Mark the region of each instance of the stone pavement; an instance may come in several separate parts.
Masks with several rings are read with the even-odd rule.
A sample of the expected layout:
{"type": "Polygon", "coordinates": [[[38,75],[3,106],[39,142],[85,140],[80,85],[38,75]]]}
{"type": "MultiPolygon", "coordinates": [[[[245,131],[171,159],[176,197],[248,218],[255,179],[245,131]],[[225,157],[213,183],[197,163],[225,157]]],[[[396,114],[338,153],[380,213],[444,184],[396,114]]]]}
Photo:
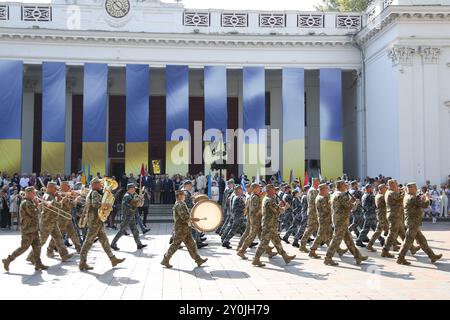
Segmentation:
{"type": "MultiPolygon", "coordinates": [[[[443,222],[436,224],[425,223],[423,229],[431,247],[445,256],[433,266],[421,250],[415,257],[407,256],[412,266],[397,265],[393,259],[380,258],[377,244],[378,253],[363,252],[371,257],[362,266],[356,266],[352,257],[347,253],[342,259],[335,258],[340,264],[336,267],[325,266],[322,259],[316,261],[289,245],[283,244],[288,253],[298,255],[287,267],[279,255],[270,261],[263,256],[266,268],[252,267],[251,262],[255,249],[248,251],[249,260],[245,261],[238,257],[235,250],[228,250],[220,246],[219,237],[213,233],[208,235],[209,246],[200,250],[201,256],[210,258],[203,268],[196,268],[185,248],[177,252],[172,259],[173,269],[163,268],[159,263],[167,247],[172,228],[170,223],[151,224],[152,229],[142,240],[150,246],[141,251],[137,251],[132,236],[124,237],[117,243],[121,251],[117,253],[117,257],[126,257],[126,261],[114,269],[97,242],[88,256],[88,263],[95,267],[91,272],[83,273],[78,270],[78,256],[65,263],[60,263],[59,258],[47,258],[43,249],[43,262],[51,267],[47,271],[35,272],[33,267],[25,261],[26,253],[12,263],[8,275],[0,265],[0,299],[206,299],[412,299],[450,299],[450,223],[443,222]]],[[[4,257],[19,245],[20,237],[16,231],[0,231],[0,257],[4,257]]],[[[323,257],[326,246],[317,252],[323,257]]],[[[232,242],[233,248],[239,240],[235,237],[232,242]]],[[[115,233],[108,231],[110,241],[115,233]]]]}

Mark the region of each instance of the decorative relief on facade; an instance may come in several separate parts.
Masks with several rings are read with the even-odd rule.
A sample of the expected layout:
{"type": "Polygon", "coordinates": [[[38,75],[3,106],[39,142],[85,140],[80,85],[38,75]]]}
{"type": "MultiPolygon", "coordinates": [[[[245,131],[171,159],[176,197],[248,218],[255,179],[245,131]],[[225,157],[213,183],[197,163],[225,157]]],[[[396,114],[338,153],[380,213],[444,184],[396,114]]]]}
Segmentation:
{"type": "Polygon", "coordinates": [[[361,28],[361,16],[351,15],[337,15],[336,18],[336,28],[341,29],[355,29],[360,30],[361,28]]]}
{"type": "Polygon", "coordinates": [[[324,15],[308,14],[310,15],[299,14],[298,17],[298,27],[305,28],[324,28],[324,15]]]}
{"type": "Polygon", "coordinates": [[[422,48],[421,53],[424,59],[424,62],[430,64],[436,64],[439,62],[439,58],[441,51],[441,49],[440,48],[430,47],[424,47],[426,48],[422,48]]]}
{"type": "Polygon", "coordinates": [[[368,12],[368,20],[372,20],[376,15],[376,9],[375,7],[371,9],[368,12]]]}
{"type": "Polygon", "coordinates": [[[0,5],[0,20],[8,20],[9,18],[9,7],[6,5],[0,5]]]}
{"type": "Polygon", "coordinates": [[[401,64],[402,65],[411,65],[413,61],[414,56],[416,52],[416,49],[414,48],[409,47],[405,46],[395,46],[388,51],[388,57],[392,60],[392,64],[395,65],[401,64]]]}
{"type": "Polygon", "coordinates": [[[210,13],[206,12],[184,12],[183,24],[184,26],[205,27],[209,27],[210,25],[210,13]]]}
{"type": "Polygon", "coordinates": [[[40,22],[48,21],[52,21],[52,11],[50,6],[22,6],[22,20],[25,21],[42,21],[40,22]]]}
{"type": "Polygon", "coordinates": [[[221,18],[221,23],[222,27],[247,27],[248,25],[248,14],[244,13],[222,13],[221,18]]]}
{"type": "Polygon", "coordinates": [[[284,14],[260,14],[259,17],[259,26],[262,27],[268,27],[272,28],[279,27],[285,27],[286,25],[286,15],[284,14]]]}
{"type": "Polygon", "coordinates": [[[393,3],[393,0],[384,0],[383,3],[383,8],[385,8],[393,3]]]}

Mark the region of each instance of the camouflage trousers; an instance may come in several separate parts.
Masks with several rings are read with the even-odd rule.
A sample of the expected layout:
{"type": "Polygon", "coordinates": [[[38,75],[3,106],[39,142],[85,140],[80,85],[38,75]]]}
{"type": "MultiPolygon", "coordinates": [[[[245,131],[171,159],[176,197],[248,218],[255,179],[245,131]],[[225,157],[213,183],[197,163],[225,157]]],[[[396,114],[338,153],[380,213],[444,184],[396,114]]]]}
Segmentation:
{"type": "Polygon", "coordinates": [[[281,229],[284,230],[288,230],[293,223],[293,216],[292,211],[288,211],[290,212],[285,212],[284,216],[283,217],[281,229]]]}
{"type": "Polygon", "coordinates": [[[80,258],[81,262],[86,262],[87,258],[87,254],[93,244],[97,236],[103,249],[109,258],[114,257],[107,236],[105,232],[103,223],[99,222],[89,226],[85,240],[83,243],[80,254],[80,258]]]}
{"type": "Polygon", "coordinates": [[[359,235],[359,229],[357,228],[362,228],[364,223],[364,216],[362,212],[356,212],[351,215],[351,223],[349,227],[348,228],[351,232],[353,231],[358,237],[359,235]]]}
{"type": "Polygon", "coordinates": [[[375,232],[372,236],[369,241],[368,246],[373,246],[374,242],[375,244],[376,239],[379,239],[381,236],[382,232],[388,231],[388,229],[389,229],[387,220],[381,220],[383,221],[378,221],[376,227],[375,232]]]}
{"type": "Polygon", "coordinates": [[[264,230],[261,233],[261,241],[257,249],[254,257],[254,261],[259,261],[260,258],[264,252],[270,252],[269,243],[272,242],[277,251],[280,255],[284,257],[286,253],[283,248],[276,228],[272,228],[274,229],[264,230]]]}
{"type": "Polygon", "coordinates": [[[306,246],[306,244],[311,235],[312,235],[317,232],[317,231],[319,227],[318,220],[316,215],[311,215],[309,216],[308,217],[307,226],[305,231],[302,237],[300,242],[301,244],[301,246],[306,246]]]}
{"type": "Polygon", "coordinates": [[[383,248],[383,250],[388,251],[389,251],[392,246],[394,245],[397,240],[398,237],[400,236],[402,240],[405,238],[405,228],[403,220],[400,216],[399,218],[388,218],[389,231],[387,239],[383,248]]]}
{"type": "Polygon", "coordinates": [[[361,231],[357,240],[360,241],[362,241],[368,238],[368,234],[370,230],[376,231],[377,221],[375,216],[366,216],[364,220],[364,223],[362,231],[361,231]]]}
{"type": "Polygon", "coordinates": [[[233,224],[234,217],[230,214],[226,226],[225,224],[220,233],[222,241],[223,241],[226,236],[230,230],[233,224]]]}
{"type": "Polygon", "coordinates": [[[339,226],[335,227],[334,233],[329,247],[326,254],[326,259],[332,259],[336,252],[340,247],[341,242],[344,241],[345,244],[354,257],[357,258],[362,255],[356,247],[351,235],[350,230],[345,226],[339,226]]]}
{"type": "Polygon", "coordinates": [[[231,217],[231,215],[227,212],[225,210],[224,215],[224,219],[222,223],[218,228],[216,231],[216,233],[222,235],[225,230],[225,229],[228,225],[229,221],[231,217]]]}
{"type": "Polygon", "coordinates": [[[134,213],[132,216],[129,216],[124,219],[121,223],[120,228],[118,232],[114,238],[111,243],[111,246],[115,246],[120,238],[125,234],[128,227],[131,230],[132,234],[137,245],[141,245],[141,242],[139,238],[139,232],[137,228],[137,225],[134,213]]]}
{"type": "Polygon", "coordinates": [[[164,256],[164,260],[165,258],[167,262],[179,248],[182,242],[185,244],[188,251],[191,257],[196,261],[201,259],[196,250],[196,246],[190,228],[184,228],[179,230],[175,230],[174,234],[174,238],[172,243],[168,249],[168,250],[164,256]]]}
{"type": "MultiPolygon", "coordinates": [[[[62,234],[67,234],[68,238],[70,238],[74,244],[75,247],[77,252],[81,252],[81,245],[80,240],[78,234],[77,234],[72,221],[67,220],[63,219],[65,221],[59,220],[58,225],[62,234]]],[[[47,253],[52,253],[56,248],[55,242],[52,238],[47,249],[47,253]]]]}
{"type": "Polygon", "coordinates": [[[299,215],[295,217],[297,218],[298,216],[299,224],[297,230],[294,236],[294,243],[298,243],[299,239],[301,239],[306,229],[307,225],[307,214],[306,212],[299,215]]]}
{"type": "Polygon", "coordinates": [[[242,247],[242,243],[243,244],[245,240],[248,236],[250,232],[250,225],[248,217],[246,220],[244,233],[241,236],[240,240],[238,244],[238,248],[242,247]]]}
{"type": "Polygon", "coordinates": [[[299,215],[293,217],[291,225],[288,227],[286,232],[284,236],[287,240],[288,239],[290,235],[297,233],[299,227],[301,222],[301,214],[297,214],[299,215]],[[300,218],[297,217],[300,216],[300,218]]]}
{"type": "Polygon", "coordinates": [[[39,234],[38,232],[33,232],[35,233],[22,234],[20,247],[15,250],[9,257],[11,261],[15,259],[26,251],[27,251],[30,246],[31,246],[32,250],[30,254],[31,255],[33,260],[32,261],[36,263],[41,261],[40,257],[41,253],[41,244],[39,234]]]}
{"type": "Polygon", "coordinates": [[[329,245],[332,239],[333,231],[331,224],[329,225],[319,225],[317,236],[314,241],[310,249],[311,250],[316,250],[320,246],[322,242],[324,242],[328,245],[329,245]]]}
{"type": "Polygon", "coordinates": [[[415,225],[417,226],[408,227],[406,231],[405,238],[399,253],[399,259],[404,258],[406,254],[413,246],[414,240],[416,240],[422,250],[431,258],[434,256],[434,252],[432,250],[429,246],[425,237],[420,230],[420,225],[415,225]]]}
{"type": "Polygon", "coordinates": [[[242,215],[238,215],[233,217],[232,222],[226,233],[225,233],[222,241],[224,244],[228,244],[231,239],[240,229],[244,223],[244,218],[242,215]]]}
{"type": "MultiPolygon", "coordinates": [[[[47,221],[41,224],[40,235],[41,248],[45,244],[49,237],[51,236],[54,242],[58,252],[61,258],[66,258],[68,255],[68,251],[64,244],[64,241],[60,230],[57,221],[53,221],[49,222],[47,221]]],[[[28,258],[32,258],[31,252],[28,256],[28,258]]]]}

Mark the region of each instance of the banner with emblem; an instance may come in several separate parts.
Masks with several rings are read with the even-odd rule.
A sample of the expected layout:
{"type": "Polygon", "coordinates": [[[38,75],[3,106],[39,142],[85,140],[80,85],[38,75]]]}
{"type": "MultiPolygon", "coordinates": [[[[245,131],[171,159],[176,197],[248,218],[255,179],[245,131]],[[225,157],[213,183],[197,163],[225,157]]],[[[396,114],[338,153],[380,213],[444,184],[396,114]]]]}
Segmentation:
{"type": "Polygon", "coordinates": [[[328,179],[335,179],[343,174],[343,138],[342,93],[342,74],[341,69],[329,68],[320,69],[320,166],[321,174],[328,179]]]}
{"type": "Polygon", "coordinates": [[[42,89],[42,141],[41,164],[41,171],[53,174],[64,173],[65,133],[66,111],[66,64],[62,62],[43,62],[42,69],[43,76],[42,89]]]}
{"type": "Polygon", "coordinates": [[[23,61],[0,61],[0,151],[0,171],[9,173],[11,176],[16,172],[20,172],[21,164],[21,150],[22,98],[23,76],[23,61]]]}
{"type": "Polygon", "coordinates": [[[166,156],[165,173],[171,175],[176,174],[180,174],[184,175],[188,172],[190,155],[189,151],[190,145],[190,136],[185,134],[189,132],[189,70],[188,66],[168,65],[166,68],[166,156]]]}
{"type": "Polygon", "coordinates": [[[244,138],[243,145],[243,171],[250,178],[254,176],[259,172],[261,175],[265,175],[266,146],[266,140],[260,140],[260,130],[265,129],[265,71],[264,67],[243,67],[243,126],[244,132],[248,135],[244,138]]]}
{"type": "Polygon", "coordinates": [[[288,181],[292,170],[294,175],[304,172],[305,154],[305,99],[304,76],[304,68],[284,68],[282,71],[282,101],[283,123],[283,180],[288,181]]]}
{"type": "Polygon", "coordinates": [[[95,175],[98,171],[103,176],[106,172],[106,151],[107,95],[108,68],[107,64],[95,63],[86,63],[84,66],[83,113],[82,161],[82,163],[87,163],[91,165],[91,170],[95,175]]]}
{"type": "Polygon", "coordinates": [[[139,173],[139,169],[142,163],[148,163],[149,116],[149,65],[128,64],[126,67],[126,134],[125,157],[125,170],[127,174],[132,173],[136,175],[139,173]]]}

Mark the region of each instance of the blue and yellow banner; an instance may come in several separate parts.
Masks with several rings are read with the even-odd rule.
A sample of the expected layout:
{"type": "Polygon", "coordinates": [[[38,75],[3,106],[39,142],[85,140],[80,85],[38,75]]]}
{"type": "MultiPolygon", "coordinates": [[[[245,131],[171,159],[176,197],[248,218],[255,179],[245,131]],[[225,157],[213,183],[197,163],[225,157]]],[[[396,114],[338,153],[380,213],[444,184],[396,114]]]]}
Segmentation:
{"type": "Polygon", "coordinates": [[[189,129],[189,70],[188,66],[167,65],[166,70],[166,160],[165,173],[171,175],[178,173],[183,175],[188,172],[190,155],[189,153],[190,143],[189,136],[184,135],[180,135],[181,131],[175,131],[181,129],[186,133],[189,129]],[[174,134],[173,139],[171,134],[174,134]]]}
{"type": "Polygon", "coordinates": [[[250,178],[256,175],[258,171],[260,175],[265,175],[265,162],[266,148],[265,141],[259,140],[260,129],[265,129],[265,69],[262,67],[243,67],[243,127],[244,131],[247,135],[244,140],[243,152],[243,172],[250,178]],[[256,133],[256,140],[254,135],[256,133]]]}
{"type": "Polygon", "coordinates": [[[130,64],[126,66],[126,135],[125,158],[125,170],[127,174],[132,173],[136,175],[139,174],[142,163],[148,164],[148,149],[149,127],[149,65],[144,65],[130,64]]]}
{"type": "Polygon", "coordinates": [[[304,173],[305,153],[305,101],[304,96],[305,92],[304,83],[304,68],[284,68],[282,71],[282,99],[283,121],[283,179],[290,182],[290,174],[297,175],[304,173]]]}
{"type": "Polygon", "coordinates": [[[15,172],[20,172],[21,164],[21,139],[22,97],[23,75],[23,61],[0,61],[0,150],[0,170],[4,173],[8,173],[11,177],[15,172]]]}
{"type": "Polygon", "coordinates": [[[104,176],[106,169],[106,125],[107,121],[106,116],[107,112],[107,86],[108,68],[107,64],[93,63],[85,63],[84,68],[83,121],[83,131],[82,162],[90,166],[94,175],[98,172],[104,176]]]}
{"type": "Polygon", "coordinates": [[[43,74],[42,97],[42,141],[41,164],[41,171],[55,174],[64,173],[65,131],[66,107],[66,65],[62,62],[43,62],[42,69],[43,74]]]}
{"type": "Polygon", "coordinates": [[[227,105],[227,71],[225,66],[205,66],[204,71],[204,86],[205,108],[205,145],[204,162],[206,167],[208,167],[215,161],[226,160],[221,157],[221,151],[224,151],[224,142],[226,138],[226,133],[228,116],[227,105]],[[216,151],[216,155],[212,153],[212,150],[216,151]],[[214,144],[211,146],[211,141],[214,144]]]}
{"type": "Polygon", "coordinates": [[[343,132],[342,109],[342,73],[340,69],[328,68],[320,69],[320,164],[321,174],[328,179],[342,176],[343,170],[343,132]]]}

